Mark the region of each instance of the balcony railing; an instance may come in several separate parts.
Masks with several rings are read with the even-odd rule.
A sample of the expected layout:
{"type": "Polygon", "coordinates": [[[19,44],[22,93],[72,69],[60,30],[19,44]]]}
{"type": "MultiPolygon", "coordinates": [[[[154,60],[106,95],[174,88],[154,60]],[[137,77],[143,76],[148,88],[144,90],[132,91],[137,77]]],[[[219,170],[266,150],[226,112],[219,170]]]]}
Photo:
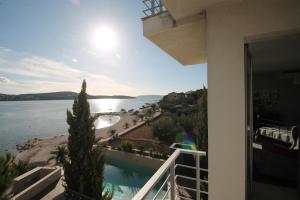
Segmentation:
{"type": "Polygon", "coordinates": [[[208,199],[208,183],[207,178],[208,174],[208,170],[200,166],[201,159],[206,157],[206,153],[201,151],[188,150],[182,149],[176,149],[173,153],[136,195],[132,200],[141,200],[150,199],[154,200],[157,199],[161,200],[168,199],[173,200],[177,199],[190,200],[196,199],[197,200],[204,199],[208,199]]]}
{"type": "Polygon", "coordinates": [[[146,7],[146,8],[143,12],[145,16],[145,18],[154,16],[166,11],[166,9],[163,5],[161,1],[162,0],[143,0],[143,2],[146,7]]]}

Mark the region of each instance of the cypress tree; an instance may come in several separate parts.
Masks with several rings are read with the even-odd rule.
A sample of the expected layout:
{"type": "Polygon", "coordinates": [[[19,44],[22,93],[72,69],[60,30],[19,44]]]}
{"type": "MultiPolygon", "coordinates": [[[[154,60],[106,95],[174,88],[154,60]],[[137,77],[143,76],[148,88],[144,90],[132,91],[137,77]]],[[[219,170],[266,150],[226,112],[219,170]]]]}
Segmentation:
{"type": "Polygon", "coordinates": [[[86,83],[84,79],[81,90],[78,96],[74,101],[72,111],[67,110],[67,122],[69,126],[68,132],[69,132],[67,149],[68,147],[68,159],[63,163],[66,186],[67,191],[69,189],[91,197],[97,200],[112,199],[112,193],[108,192],[103,192],[104,187],[103,183],[104,177],[103,178],[105,159],[105,151],[103,147],[96,145],[95,134],[95,128],[94,123],[98,116],[92,116],[90,112],[90,107],[87,98],[86,87],[86,83]]]}

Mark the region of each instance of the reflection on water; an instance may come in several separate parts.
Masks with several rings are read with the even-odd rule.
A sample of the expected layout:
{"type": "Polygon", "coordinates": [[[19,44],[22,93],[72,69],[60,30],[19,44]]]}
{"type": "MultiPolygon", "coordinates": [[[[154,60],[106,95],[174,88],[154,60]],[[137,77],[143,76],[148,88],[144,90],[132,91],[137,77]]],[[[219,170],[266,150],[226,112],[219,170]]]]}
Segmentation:
{"type": "Polygon", "coordinates": [[[156,169],[147,167],[137,164],[126,161],[122,161],[113,159],[108,157],[107,159],[107,163],[105,167],[104,176],[106,184],[106,189],[111,189],[113,184],[115,190],[114,199],[116,200],[131,199],[143,186],[151,177],[155,173],[156,169]]]}
{"type": "Polygon", "coordinates": [[[120,105],[121,100],[119,99],[94,99],[89,101],[91,109],[93,113],[108,112],[115,112],[120,110],[117,110],[119,103],[120,105]]]}
{"type": "Polygon", "coordinates": [[[120,117],[119,116],[107,115],[103,115],[98,118],[99,119],[95,122],[95,126],[97,130],[98,129],[111,126],[116,123],[120,120],[120,117]]]}

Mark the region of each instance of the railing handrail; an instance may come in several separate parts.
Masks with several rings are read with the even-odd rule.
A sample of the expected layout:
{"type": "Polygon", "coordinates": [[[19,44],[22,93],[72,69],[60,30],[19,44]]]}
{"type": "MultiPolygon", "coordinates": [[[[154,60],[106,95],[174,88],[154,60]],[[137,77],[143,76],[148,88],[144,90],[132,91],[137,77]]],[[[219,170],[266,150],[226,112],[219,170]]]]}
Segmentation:
{"type": "Polygon", "coordinates": [[[144,199],[159,181],[161,179],[162,175],[164,175],[171,166],[173,163],[174,165],[177,158],[178,158],[181,153],[194,155],[201,156],[206,156],[206,152],[200,151],[191,150],[183,149],[176,149],[173,153],[164,163],[156,172],[147,182],[134,197],[132,200],[140,200],[144,199]]]}
{"type": "Polygon", "coordinates": [[[156,15],[166,11],[166,9],[162,3],[161,0],[143,0],[143,2],[146,7],[146,9],[142,11],[145,15],[145,17],[155,16],[156,15]]]}
{"type": "Polygon", "coordinates": [[[172,163],[180,154],[180,149],[177,149],[167,160],[156,172],[147,182],[143,187],[135,196],[132,200],[138,200],[142,199],[146,197],[150,191],[154,186],[160,179],[161,175],[165,173],[169,168],[172,163]]]}

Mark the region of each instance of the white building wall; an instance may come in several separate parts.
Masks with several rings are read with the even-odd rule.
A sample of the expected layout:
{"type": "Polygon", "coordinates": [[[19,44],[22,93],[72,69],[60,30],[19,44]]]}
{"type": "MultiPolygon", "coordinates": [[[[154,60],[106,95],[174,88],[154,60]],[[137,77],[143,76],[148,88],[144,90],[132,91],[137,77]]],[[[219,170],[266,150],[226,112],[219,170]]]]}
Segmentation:
{"type": "Polygon", "coordinates": [[[245,199],[245,189],[246,185],[245,170],[245,152],[246,148],[245,143],[245,100],[244,45],[246,40],[251,42],[251,39],[266,38],[279,34],[298,31],[300,32],[300,0],[245,0],[242,3],[219,7],[212,7],[207,10],[207,37],[208,71],[208,116],[209,164],[209,200],[241,200],[245,199]]]}

